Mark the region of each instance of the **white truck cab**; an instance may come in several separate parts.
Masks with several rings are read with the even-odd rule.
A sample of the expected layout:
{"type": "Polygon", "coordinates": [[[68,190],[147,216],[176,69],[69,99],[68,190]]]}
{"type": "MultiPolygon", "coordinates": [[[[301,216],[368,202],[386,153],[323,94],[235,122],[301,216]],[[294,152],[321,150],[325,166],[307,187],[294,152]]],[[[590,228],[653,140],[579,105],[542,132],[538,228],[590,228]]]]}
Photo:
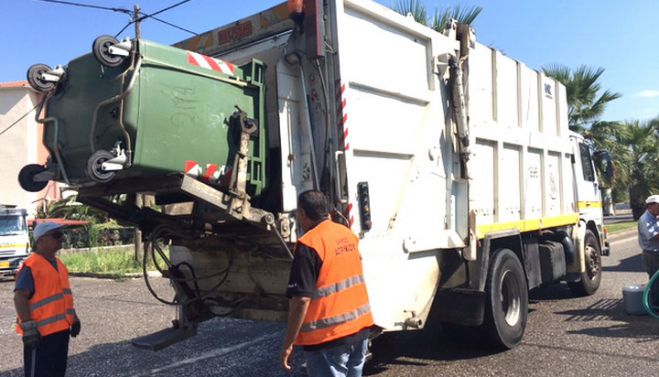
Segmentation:
{"type": "Polygon", "coordinates": [[[27,219],[27,213],[25,209],[16,208],[16,206],[4,205],[0,205],[0,276],[15,275],[28,255],[30,243],[26,217],[27,219]]]}

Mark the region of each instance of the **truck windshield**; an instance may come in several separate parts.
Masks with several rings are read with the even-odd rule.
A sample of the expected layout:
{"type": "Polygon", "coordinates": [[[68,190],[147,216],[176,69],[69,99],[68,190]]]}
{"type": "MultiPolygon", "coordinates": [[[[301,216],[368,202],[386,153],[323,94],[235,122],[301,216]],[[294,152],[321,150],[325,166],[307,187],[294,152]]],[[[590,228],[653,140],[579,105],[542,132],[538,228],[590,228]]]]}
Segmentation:
{"type": "Polygon", "coordinates": [[[0,235],[9,235],[20,234],[25,232],[24,222],[21,216],[0,216],[0,235]]]}

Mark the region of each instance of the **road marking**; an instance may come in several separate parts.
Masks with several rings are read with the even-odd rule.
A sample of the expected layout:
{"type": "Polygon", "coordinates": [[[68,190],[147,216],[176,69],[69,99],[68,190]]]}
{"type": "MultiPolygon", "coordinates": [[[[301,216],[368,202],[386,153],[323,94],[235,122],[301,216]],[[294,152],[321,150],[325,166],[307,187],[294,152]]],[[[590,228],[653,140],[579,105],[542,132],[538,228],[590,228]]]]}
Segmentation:
{"type": "Polygon", "coordinates": [[[243,348],[252,346],[273,338],[281,336],[278,331],[277,333],[264,336],[242,343],[227,347],[217,349],[195,357],[186,359],[158,368],[152,369],[149,371],[133,375],[132,377],[136,377],[151,376],[158,373],[180,367],[189,364],[195,363],[202,360],[223,356],[243,348]]]}

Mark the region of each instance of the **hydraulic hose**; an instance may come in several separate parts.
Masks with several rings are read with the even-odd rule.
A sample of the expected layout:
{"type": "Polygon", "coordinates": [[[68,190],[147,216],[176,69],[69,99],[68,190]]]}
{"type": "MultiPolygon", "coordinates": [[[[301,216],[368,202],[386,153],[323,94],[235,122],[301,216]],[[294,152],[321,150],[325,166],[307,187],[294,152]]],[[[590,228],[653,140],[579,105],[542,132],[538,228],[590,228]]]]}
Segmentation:
{"type": "Polygon", "coordinates": [[[657,271],[650,280],[644,291],[643,295],[642,302],[644,308],[649,314],[651,316],[656,319],[659,319],[659,313],[654,311],[651,304],[650,295],[652,288],[655,284],[659,285],[659,271],[657,271]]]}

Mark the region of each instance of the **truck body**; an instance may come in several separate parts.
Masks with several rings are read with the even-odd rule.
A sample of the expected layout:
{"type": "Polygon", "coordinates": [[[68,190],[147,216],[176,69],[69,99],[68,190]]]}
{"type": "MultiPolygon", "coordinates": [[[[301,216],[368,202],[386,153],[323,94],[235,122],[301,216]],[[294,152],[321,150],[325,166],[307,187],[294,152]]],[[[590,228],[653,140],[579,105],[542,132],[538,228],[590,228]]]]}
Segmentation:
{"type": "MultiPolygon", "coordinates": [[[[284,295],[291,265],[293,244],[301,234],[294,217],[297,195],[312,188],[324,191],[332,201],[334,218],[359,234],[366,284],[376,325],[386,331],[419,329],[436,320],[446,329],[480,331],[492,344],[509,349],[520,342],[526,326],[529,289],[564,280],[578,295],[594,294],[601,280],[601,256],[607,252],[599,189],[590,147],[581,136],[569,131],[565,86],[478,42],[469,26],[453,24],[443,35],[370,0],[305,1],[304,17],[289,18],[286,3],[177,44],[177,48],[190,52],[199,66],[214,71],[218,61],[242,66],[256,60],[264,65],[264,114],[250,114],[268,133],[249,134],[243,125],[232,172],[223,183],[207,179],[215,161],[180,161],[181,172],[141,180],[139,174],[107,182],[80,183],[78,200],[109,212],[111,216],[144,229],[147,248],[168,262],[162,274],[173,281],[179,313],[175,327],[135,341],[136,345],[157,349],[194,334],[198,322],[220,315],[261,320],[286,321],[288,299],[284,295]],[[257,193],[249,187],[251,148],[263,142],[267,143],[267,185],[257,193]],[[162,211],[134,206],[134,194],[153,194],[162,211]],[[125,203],[109,199],[128,192],[125,203]],[[164,253],[162,245],[169,244],[169,254],[164,253]]],[[[193,80],[162,84],[161,93],[172,93],[161,105],[179,104],[183,91],[192,96],[186,104],[193,109],[198,88],[193,80]]],[[[202,119],[194,119],[202,134],[214,126],[202,119]]],[[[208,108],[209,119],[230,117],[208,108]]],[[[141,42],[130,43],[133,62],[141,42]]],[[[227,96],[220,99],[225,105],[238,102],[227,96]]],[[[55,179],[62,179],[55,168],[50,170],[55,179]]],[[[111,161],[123,163],[116,153],[111,161]]]]}
{"type": "Polygon", "coordinates": [[[12,205],[0,205],[0,276],[14,276],[28,255],[30,244],[27,222],[27,211],[12,205]]]}

